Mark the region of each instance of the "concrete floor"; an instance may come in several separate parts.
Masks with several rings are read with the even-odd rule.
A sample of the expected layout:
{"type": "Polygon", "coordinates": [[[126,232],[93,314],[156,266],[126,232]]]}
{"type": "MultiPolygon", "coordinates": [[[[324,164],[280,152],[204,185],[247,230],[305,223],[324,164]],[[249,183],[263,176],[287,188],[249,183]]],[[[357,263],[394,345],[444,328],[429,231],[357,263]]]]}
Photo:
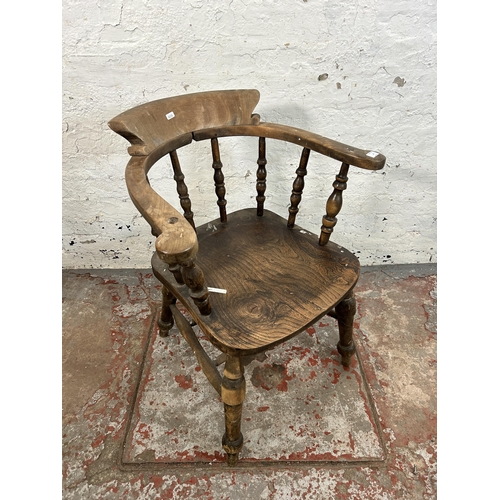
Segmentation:
{"type": "MultiPolygon", "coordinates": [[[[222,403],[199,369],[193,354],[175,328],[166,340],[159,337],[155,323],[160,305],[160,287],[149,270],[71,270],[63,271],[63,499],[172,499],[195,498],[220,499],[436,499],[436,267],[432,265],[365,267],[356,290],[358,309],[355,321],[355,339],[359,353],[349,369],[342,368],[335,346],[338,336],[335,321],[327,316],[290,342],[246,361],[247,396],[243,416],[244,445],[237,468],[226,467],[220,442],[223,429],[222,403]]],[[[207,342],[202,341],[210,353],[217,353],[207,342]]]]}

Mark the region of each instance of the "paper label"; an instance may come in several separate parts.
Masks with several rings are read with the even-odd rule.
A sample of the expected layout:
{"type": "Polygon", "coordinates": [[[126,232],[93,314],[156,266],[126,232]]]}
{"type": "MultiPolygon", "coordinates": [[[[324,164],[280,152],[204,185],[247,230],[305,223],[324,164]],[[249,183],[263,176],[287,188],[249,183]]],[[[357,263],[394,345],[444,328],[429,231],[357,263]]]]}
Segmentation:
{"type": "Polygon", "coordinates": [[[172,111],[168,113],[167,112],[166,117],[169,121],[170,120],[175,117],[174,111],[173,113],[172,111]]]}

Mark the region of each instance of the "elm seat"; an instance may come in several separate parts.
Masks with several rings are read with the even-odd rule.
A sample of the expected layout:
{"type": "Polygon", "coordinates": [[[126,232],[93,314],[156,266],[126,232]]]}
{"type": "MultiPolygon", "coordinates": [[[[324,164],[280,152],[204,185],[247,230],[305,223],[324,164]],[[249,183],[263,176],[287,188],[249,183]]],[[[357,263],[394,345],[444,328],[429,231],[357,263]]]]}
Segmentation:
{"type": "MultiPolygon", "coordinates": [[[[355,256],[334,243],[319,247],[316,235],[301,233],[302,229],[297,226],[293,230],[287,229],[286,220],[266,210],[261,218],[251,209],[244,209],[228,215],[228,224],[215,221],[197,229],[199,245],[197,261],[205,276],[205,284],[228,291],[224,294],[220,293],[209,294],[213,312],[203,318],[203,331],[220,348],[258,352],[287,339],[297,331],[302,331],[322,317],[355,285],[359,275],[359,262],[355,256]]],[[[160,282],[167,280],[182,303],[190,304],[188,290],[175,287],[175,280],[156,253],[153,259],[153,269],[160,282]]],[[[189,310],[192,315],[196,310],[189,310]]]]}
{"type": "Polygon", "coordinates": [[[352,334],[356,303],[353,293],[360,271],[359,261],[351,252],[329,240],[342,205],[342,195],[347,186],[347,175],[350,165],[371,170],[383,169],[385,157],[379,152],[355,148],[294,127],[260,122],[260,117],[252,113],[259,100],[258,90],[228,90],[183,95],[146,103],[124,112],[109,122],[110,128],[127,139],[131,145],[128,149],[131,158],[126,169],[126,182],[132,201],[150,225],[156,240],[156,250],[152,258],[152,270],[162,285],[163,298],[161,314],[158,323],[160,335],[166,338],[174,322],[194,352],[203,371],[224,402],[225,432],[222,441],[229,465],[236,465],[242,446],[241,413],[246,392],[242,358],[268,349],[300,333],[327,313],[338,320],[340,338],[337,347],[344,365],[348,366],[355,349],[352,334]],[[228,136],[253,136],[259,139],[256,178],[257,206],[227,214],[223,167],[220,156],[219,139],[228,136]],[[194,141],[210,140],[216,197],[220,218],[196,228],[189,195],[176,151],[194,141]],[[333,191],[327,200],[319,237],[297,226],[295,222],[301,200],[311,149],[342,163],[333,183],[333,191]],[[303,147],[291,192],[288,220],[264,208],[267,177],[266,142],[268,138],[290,142],[303,147]],[[172,163],[182,214],[152,189],[147,176],[148,172],[158,160],[168,154],[172,163]],[[201,346],[190,324],[176,306],[177,300],[183,305],[206,336],[222,353],[217,362],[210,359],[201,346]],[[222,376],[216,366],[224,362],[222,376]]]}

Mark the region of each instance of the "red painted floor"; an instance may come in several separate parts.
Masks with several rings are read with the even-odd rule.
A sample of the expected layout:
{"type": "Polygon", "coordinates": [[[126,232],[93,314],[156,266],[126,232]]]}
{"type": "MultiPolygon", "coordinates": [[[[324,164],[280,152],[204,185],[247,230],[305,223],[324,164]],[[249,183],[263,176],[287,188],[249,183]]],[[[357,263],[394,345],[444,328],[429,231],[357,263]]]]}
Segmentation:
{"type": "Polygon", "coordinates": [[[349,369],[342,369],[335,346],[338,337],[334,319],[327,317],[286,344],[246,362],[247,396],[243,418],[244,447],[237,468],[225,466],[220,443],[223,423],[221,402],[198,368],[193,354],[175,329],[167,339],[159,338],[155,324],[160,298],[160,287],[148,270],[63,271],[63,499],[154,499],[159,498],[268,499],[427,499],[436,498],[436,273],[434,265],[367,268],[363,273],[356,291],[358,310],[355,322],[355,339],[359,354],[349,369]]]}

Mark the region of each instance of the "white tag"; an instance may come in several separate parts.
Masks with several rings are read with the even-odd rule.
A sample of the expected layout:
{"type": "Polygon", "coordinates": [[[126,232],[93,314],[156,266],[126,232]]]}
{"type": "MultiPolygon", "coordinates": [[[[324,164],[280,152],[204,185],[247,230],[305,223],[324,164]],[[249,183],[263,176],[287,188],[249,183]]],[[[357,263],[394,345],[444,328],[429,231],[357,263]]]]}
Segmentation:
{"type": "Polygon", "coordinates": [[[173,111],[172,111],[168,113],[167,112],[166,117],[169,121],[170,120],[175,117],[175,115],[173,111]]]}
{"type": "Polygon", "coordinates": [[[379,153],[375,151],[371,151],[365,155],[373,158],[374,158],[379,155],[379,153]]]}
{"type": "Polygon", "coordinates": [[[208,291],[211,292],[225,294],[227,293],[227,290],[225,289],[215,288],[211,287],[207,287],[208,291]]]}

